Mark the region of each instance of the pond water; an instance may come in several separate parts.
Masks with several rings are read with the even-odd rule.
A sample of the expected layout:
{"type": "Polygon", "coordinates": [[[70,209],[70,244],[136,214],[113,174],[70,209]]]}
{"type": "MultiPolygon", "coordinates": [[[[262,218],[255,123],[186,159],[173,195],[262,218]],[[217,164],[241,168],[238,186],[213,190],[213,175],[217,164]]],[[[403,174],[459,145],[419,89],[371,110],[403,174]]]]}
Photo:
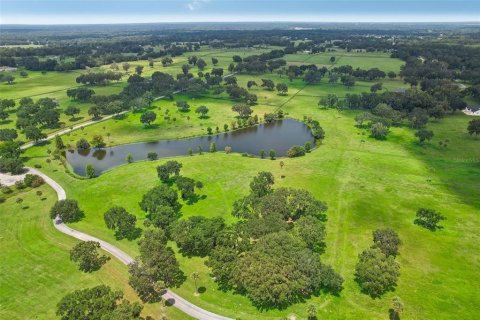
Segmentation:
{"type": "Polygon", "coordinates": [[[151,152],[157,153],[159,158],[183,155],[187,155],[190,147],[194,153],[198,153],[198,146],[202,148],[204,152],[209,152],[211,143],[215,142],[217,151],[223,151],[226,146],[230,146],[232,152],[258,155],[260,150],[264,148],[267,158],[270,149],[274,149],[277,156],[285,156],[288,149],[294,145],[304,145],[305,141],[315,142],[310,130],[304,123],[290,119],[285,119],[271,123],[258,125],[230,132],[192,138],[165,140],[161,140],[154,142],[137,143],[122,145],[100,149],[93,148],[85,151],[70,150],[66,152],[66,157],[74,172],[80,175],[85,175],[85,168],[87,164],[92,164],[97,175],[109,169],[125,163],[128,153],[132,155],[134,161],[147,159],[147,154],[151,152]]]}

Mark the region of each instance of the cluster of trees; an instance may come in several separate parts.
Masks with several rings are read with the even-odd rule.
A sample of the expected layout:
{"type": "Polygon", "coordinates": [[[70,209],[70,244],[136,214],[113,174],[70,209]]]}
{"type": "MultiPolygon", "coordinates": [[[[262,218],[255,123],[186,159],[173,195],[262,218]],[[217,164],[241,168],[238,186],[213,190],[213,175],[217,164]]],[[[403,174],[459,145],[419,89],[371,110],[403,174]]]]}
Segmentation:
{"type": "Polygon", "coordinates": [[[91,72],[84,74],[81,75],[76,78],[76,82],[78,83],[92,85],[106,85],[111,81],[119,81],[122,79],[122,75],[123,74],[110,71],[106,71],[108,72],[91,72]]]}
{"type": "MultiPolygon", "coordinates": [[[[30,98],[22,98],[19,103],[19,106],[16,112],[17,116],[16,127],[25,130],[32,127],[41,126],[52,128],[58,127],[59,125],[60,114],[59,105],[57,101],[51,98],[41,98],[35,102],[30,98]]],[[[26,131],[27,138],[37,141],[43,137],[36,131],[36,135],[29,136],[26,131]]]]}
{"type": "Polygon", "coordinates": [[[87,289],[76,290],[63,297],[57,305],[56,315],[63,320],[93,319],[114,320],[119,319],[140,320],[144,318],[140,317],[143,306],[137,302],[132,303],[123,298],[123,291],[113,291],[109,286],[101,285],[87,289]]]}
{"type": "Polygon", "coordinates": [[[19,174],[23,172],[24,168],[23,167],[23,160],[21,156],[22,151],[18,142],[12,141],[7,141],[0,144],[0,172],[5,173],[19,174]]]}
{"type": "Polygon", "coordinates": [[[313,137],[317,140],[323,140],[325,137],[325,132],[323,128],[321,127],[320,123],[316,120],[314,120],[310,117],[304,117],[304,122],[311,130],[313,137]]]}
{"type": "Polygon", "coordinates": [[[141,233],[141,229],[136,227],[136,216],[127,212],[125,208],[118,206],[114,206],[104,213],[104,220],[106,225],[108,229],[115,230],[115,236],[117,240],[125,239],[132,240],[138,237],[141,233]]]}
{"type": "Polygon", "coordinates": [[[14,108],[16,104],[14,100],[12,99],[0,99],[0,122],[7,120],[10,114],[9,111],[9,109],[14,108]]]}
{"type": "Polygon", "coordinates": [[[15,77],[11,74],[4,72],[0,72],[0,82],[6,82],[8,84],[13,84],[15,80],[15,77]]]}
{"type": "Polygon", "coordinates": [[[360,286],[363,292],[369,295],[373,298],[381,297],[385,292],[394,290],[400,273],[400,265],[395,261],[401,241],[396,232],[391,229],[380,229],[373,232],[373,240],[374,244],[369,248],[363,251],[359,256],[359,260],[355,268],[355,279],[360,286]]]}
{"type": "Polygon", "coordinates": [[[80,87],[81,88],[76,88],[68,89],[66,92],[67,96],[75,100],[83,102],[88,102],[90,99],[95,93],[96,92],[92,89],[80,87]]]}

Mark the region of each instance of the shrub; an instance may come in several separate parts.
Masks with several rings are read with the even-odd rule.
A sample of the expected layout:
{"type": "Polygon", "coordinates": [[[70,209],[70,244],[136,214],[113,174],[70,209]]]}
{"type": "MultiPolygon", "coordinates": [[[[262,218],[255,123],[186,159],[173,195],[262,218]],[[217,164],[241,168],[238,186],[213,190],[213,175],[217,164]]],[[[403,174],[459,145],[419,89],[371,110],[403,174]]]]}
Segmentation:
{"type": "Polygon", "coordinates": [[[25,189],[27,187],[23,181],[16,181],[15,183],[15,187],[19,190],[25,189]]]}
{"type": "Polygon", "coordinates": [[[373,124],[370,130],[371,132],[371,136],[376,139],[378,140],[382,140],[386,139],[387,135],[388,135],[389,131],[388,127],[383,124],[378,122],[378,123],[373,124]]]}
{"type": "Polygon", "coordinates": [[[159,159],[158,158],[158,154],[154,152],[150,152],[147,154],[147,158],[152,161],[155,160],[159,159]]]}
{"type": "Polygon", "coordinates": [[[296,157],[303,156],[305,155],[305,151],[304,147],[296,145],[292,147],[287,151],[287,156],[291,158],[296,157]]]}

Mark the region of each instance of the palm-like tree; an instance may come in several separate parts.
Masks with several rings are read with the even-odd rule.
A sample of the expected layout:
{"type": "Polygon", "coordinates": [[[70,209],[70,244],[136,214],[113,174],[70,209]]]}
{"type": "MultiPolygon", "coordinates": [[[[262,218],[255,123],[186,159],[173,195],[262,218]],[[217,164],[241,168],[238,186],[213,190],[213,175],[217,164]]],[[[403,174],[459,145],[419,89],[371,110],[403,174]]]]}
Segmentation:
{"type": "Polygon", "coordinates": [[[199,280],[199,274],[197,272],[193,272],[191,275],[192,280],[194,281],[195,287],[195,295],[199,295],[198,294],[197,280],[199,280]]]}

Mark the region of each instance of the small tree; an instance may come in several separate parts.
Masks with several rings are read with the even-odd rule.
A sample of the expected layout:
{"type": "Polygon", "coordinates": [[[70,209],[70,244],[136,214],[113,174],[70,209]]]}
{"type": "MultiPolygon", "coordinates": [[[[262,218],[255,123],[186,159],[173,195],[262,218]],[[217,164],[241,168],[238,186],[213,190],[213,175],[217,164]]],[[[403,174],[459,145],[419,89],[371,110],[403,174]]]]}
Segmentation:
{"type": "Polygon", "coordinates": [[[128,153],[126,157],[127,164],[128,163],[132,163],[133,161],[133,157],[131,153],[128,153]]]}
{"type": "Polygon", "coordinates": [[[287,152],[287,156],[291,158],[295,157],[304,156],[305,154],[305,150],[302,146],[294,145],[296,146],[292,146],[287,152]]]}
{"type": "Polygon", "coordinates": [[[64,110],[65,114],[69,116],[73,119],[75,118],[75,115],[80,113],[80,109],[77,107],[73,106],[69,106],[64,110]]]}
{"type": "Polygon", "coordinates": [[[154,152],[150,152],[147,154],[147,158],[152,161],[155,160],[159,159],[158,158],[158,154],[154,152]]]}
{"type": "Polygon", "coordinates": [[[229,128],[228,124],[224,124],[224,131],[227,132],[229,128]]]}
{"type": "Polygon", "coordinates": [[[430,141],[433,137],[434,135],[433,131],[429,130],[427,130],[421,129],[415,133],[415,135],[418,139],[421,144],[423,144],[425,141],[426,140],[430,141]]]}
{"type": "Polygon", "coordinates": [[[304,149],[306,153],[309,153],[311,150],[311,143],[310,141],[306,141],[304,145],[304,149]]]}
{"type": "Polygon", "coordinates": [[[389,131],[388,127],[383,124],[379,122],[374,124],[373,124],[370,130],[371,134],[372,137],[378,140],[382,140],[386,139],[387,135],[388,135],[389,131]]]}
{"type": "Polygon", "coordinates": [[[199,106],[195,111],[195,113],[200,114],[200,118],[206,118],[206,116],[209,111],[209,110],[206,106],[202,105],[203,106],[199,106]]]}
{"type": "Polygon", "coordinates": [[[216,152],[216,146],[215,142],[212,142],[210,145],[210,152],[212,153],[216,152]]]}
{"type": "Polygon", "coordinates": [[[317,311],[316,306],[312,303],[308,305],[307,310],[308,319],[310,320],[314,320],[317,319],[316,314],[317,316],[317,311]]]}
{"type": "Polygon", "coordinates": [[[403,311],[404,307],[402,300],[398,297],[393,297],[392,300],[392,308],[388,311],[390,311],[390,319],[393,320],[400,320],[400,315],[403,311]]]}
{"type": "Polygon", "coordinates": [[[416,214],[416,218],[414,221],[414,223],[432,231],[443,228],[443,227],[439,226],[438,223],[447,218],[443,216],[443,215],[436,211],[432,209],[419,208],[416,214]]]}
{"type": "Polygon", "coordinates": [[[193,272],[191,276],[191,277],[194,282],[195,288],[195,293],[194,293],[197,297],[199,294],[197,285],[197,281],[199,280],[199,274],[197,272],[193,272]]]}
{"type": "Polygon", "coordinates": [[[157,116],[155,112],[151,111],[147,111],[143,113],[140,118],[141,123],[145,124],[148,126],[150,126],[151,123],[155,121],[157,116]]]}
{"type": "Polygon", "coordinates": [[[87,164],[85,169],[86,175],[89,178],[93,178],[95,175],[95,169],[93,165],[91,164],[87,164]]]}
{"type": "Polygon", "coordinates": [[[111,258],[105,255],[99,255],[97,249],[100,248],[100,243],[93,241],[82,241],[73,247],[70,252],[70,260],[74,262],[78,263],[79,270],[86,272],[92,272],[97,270],[111,258]]]}
{"type": "Polygon", "coordinates": [[[264,159],[265,157],[265,150],[263,149],[261,149],[259,153],[261,159],[264,159]]]}
{"type": "Polygon", "coordinates": [[[177,108],[182,112],[188,112],[190,108],[190,105],[185,101],[177,101],[176,104],[177,108]]]}
{"type": "Polygon", "coordinates": [[[270,149],[269,154],[271,160],[275,160],[276,156],[276,153],[274,149],[270,149]]]}
{"type": "Polygon", "coordinates": [[[277,83],[276,88],[277,90],[279,95],[287,95],[288,89],[288,88],[287,84],[283,83],[277,83]]]}
{"type": "Polygon", "coordinates": [[[85,139],[83,138],[78,141],[77,141],[76,145],[77,149],[82,150],[86,150],[90,149],[90,145],[88,141],[85,139]]]}
{"type": "Polygon", "coordinates": [[[55,143],[56,147],[58,150],[62,150],[65,149],[65,145],[61,137],[62,136],[56,135],[55,138],[55,143]]]}
{"type": "Polygon", "coordinates": [[[470,121],[469,122],[468,127],[467,129],[469,134],[472,135],[480,135],[480,119],[474,119],[470,121]]]}
{"type": "Polygon", "coordinates": [[[90,142],[93,147],[98,148],[102,148],[106,146],[106,145],[102,136],[100,135],[94,135],[92,138],[91,142],[90,142]]]}

